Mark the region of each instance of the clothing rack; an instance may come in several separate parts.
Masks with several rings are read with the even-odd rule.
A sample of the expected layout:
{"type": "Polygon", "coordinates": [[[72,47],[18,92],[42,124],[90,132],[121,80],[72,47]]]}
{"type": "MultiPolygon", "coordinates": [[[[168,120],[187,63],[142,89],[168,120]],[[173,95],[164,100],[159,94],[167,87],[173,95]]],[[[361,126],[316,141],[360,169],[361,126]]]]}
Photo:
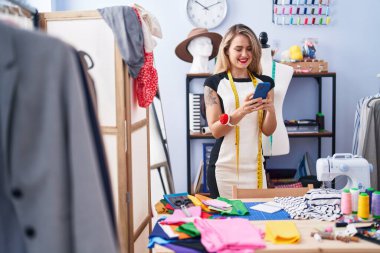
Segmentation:
{"type": "Polygon", "coordinates": [[[39,26],[39,14],[37,9],[36,8],[31,6],[27,3],[23,1],[17,0],[5,0],[5,2],[9,2],[13,4],[18,6],[29,13],[30,14],[33,21],[33,24],[35,28],[38,28],[39,26]]]}

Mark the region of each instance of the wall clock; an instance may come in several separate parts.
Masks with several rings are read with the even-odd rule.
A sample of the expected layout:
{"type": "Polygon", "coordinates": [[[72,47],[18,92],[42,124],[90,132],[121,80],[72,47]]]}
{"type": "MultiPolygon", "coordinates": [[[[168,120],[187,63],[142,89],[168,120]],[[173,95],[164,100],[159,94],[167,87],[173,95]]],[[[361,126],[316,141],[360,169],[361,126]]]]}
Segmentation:
{"type": "Polygon", "coordinates": [[[225,18],[227,13],[227,0],[187,0],[187,15],[191,23],[196,27],[200,27],[209,29],[214,28],[221,24],[225,18]]]}

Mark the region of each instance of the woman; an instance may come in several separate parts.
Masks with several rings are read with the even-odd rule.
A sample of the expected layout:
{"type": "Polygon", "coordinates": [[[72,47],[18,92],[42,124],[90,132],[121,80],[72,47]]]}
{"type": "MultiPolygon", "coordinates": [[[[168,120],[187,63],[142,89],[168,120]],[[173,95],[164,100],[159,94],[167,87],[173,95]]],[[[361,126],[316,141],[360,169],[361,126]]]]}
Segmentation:
{"type": "Polygon", "coordinates": [[[277,125],[273,100],[274,94],[274,82],[272,78],[262,75],[260,62],[261,54],[261,46],[254,32],[248,27],[239,23],[231,27],[223,38],[219,50],[214,75],[206,79],[204,86],[207,122],[216,141],[211,154],[207,175],[208,185],[212,198],[219,196],[232,198],[232,185],[236,185],[240,188],[266,188],[266,184],[261,145],[261,132],[267,136],[273,133],[277,125]],[[257,84],[261,82],[268,82],[272,85],[266,99],[259,98],[255,99],[252,98],[257,84]]]}

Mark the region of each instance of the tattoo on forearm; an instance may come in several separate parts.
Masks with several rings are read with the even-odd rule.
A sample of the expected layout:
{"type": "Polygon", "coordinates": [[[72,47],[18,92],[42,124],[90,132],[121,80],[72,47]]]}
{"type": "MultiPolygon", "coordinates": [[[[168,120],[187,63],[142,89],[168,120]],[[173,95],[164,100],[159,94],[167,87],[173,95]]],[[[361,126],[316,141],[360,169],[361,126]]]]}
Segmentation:
{"type": "Polygon", "coordinates": [[[205,102],[207,106],[211,106],[217,104],[217,96],[216,96],[214,91],[209,87],[206,87],[205,92],[205,102]]]}

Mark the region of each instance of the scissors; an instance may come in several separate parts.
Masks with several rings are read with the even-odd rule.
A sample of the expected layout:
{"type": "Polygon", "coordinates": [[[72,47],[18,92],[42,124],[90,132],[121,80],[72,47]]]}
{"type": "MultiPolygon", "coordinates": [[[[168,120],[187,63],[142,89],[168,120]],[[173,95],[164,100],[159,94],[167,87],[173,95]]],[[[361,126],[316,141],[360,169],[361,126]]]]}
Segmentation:
{"type": "Polygon", "coordinates": [[[191,200],[189,199],[180,199],[178,200],[177,200],[173,203],[178,207],[180,207],[182,211],[186,216],[187,217],[192,217],[192,216],[188,209],[187,210],[187,206],[190,204],[193,204],[191,200]]]}

